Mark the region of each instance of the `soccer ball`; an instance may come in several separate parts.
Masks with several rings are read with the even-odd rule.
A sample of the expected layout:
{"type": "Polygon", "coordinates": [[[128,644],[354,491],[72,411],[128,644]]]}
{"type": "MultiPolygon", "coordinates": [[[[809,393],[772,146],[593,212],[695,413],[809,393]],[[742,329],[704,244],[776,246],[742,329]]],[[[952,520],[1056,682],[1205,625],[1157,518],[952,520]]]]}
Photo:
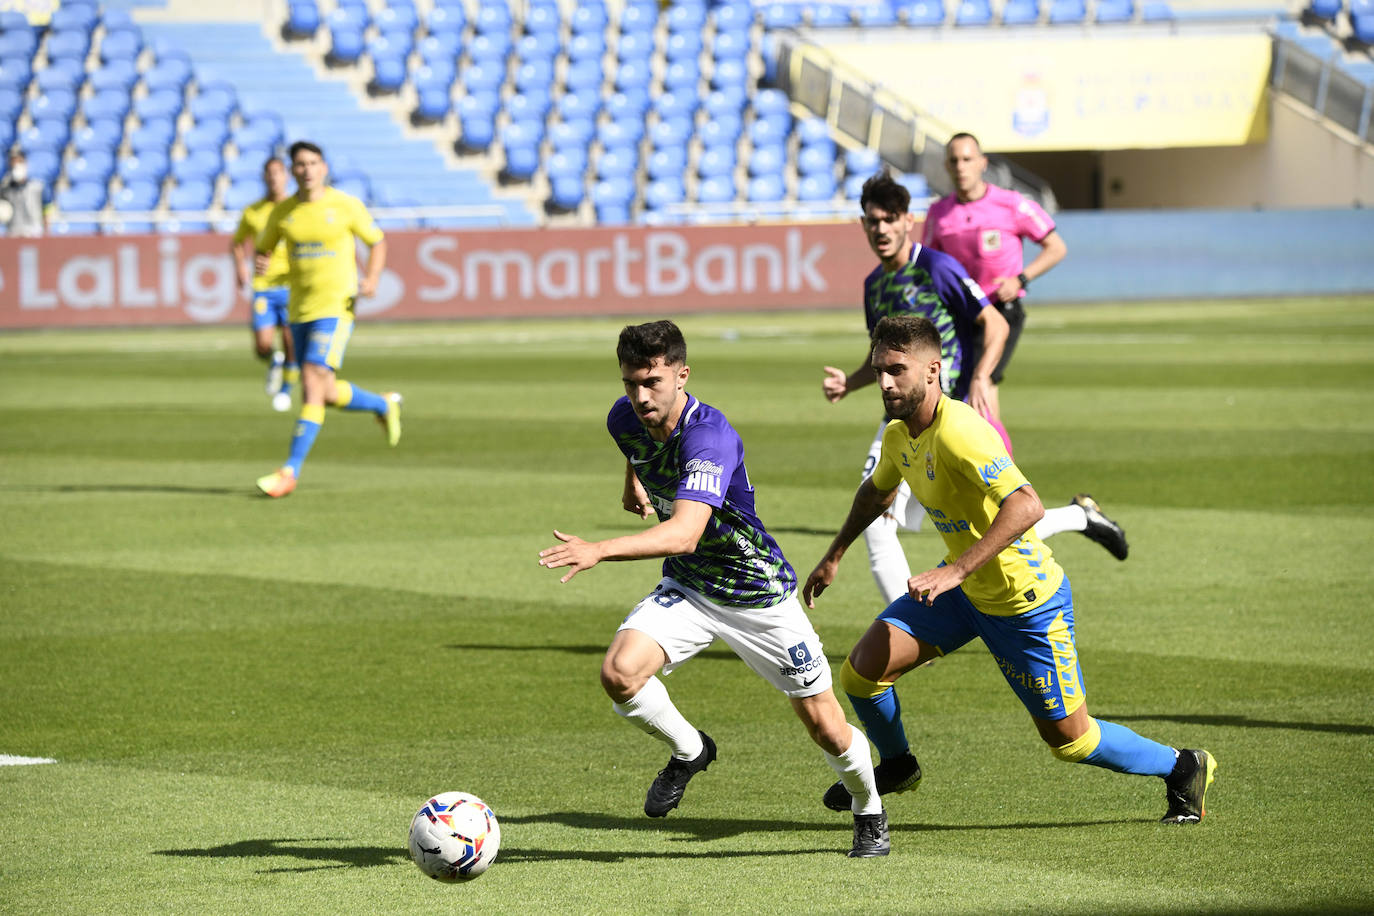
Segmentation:
{"type": "Polygon", "coordinates": [[[410,856],[422,873],[440,881],[451,882],[471,880],[483,874],[496,858],[500,843],[500,827],[492,810],[478,797],[467,793],[452,791],[435,795],[415,814],[410,826],[408,842],[410,856]]]}

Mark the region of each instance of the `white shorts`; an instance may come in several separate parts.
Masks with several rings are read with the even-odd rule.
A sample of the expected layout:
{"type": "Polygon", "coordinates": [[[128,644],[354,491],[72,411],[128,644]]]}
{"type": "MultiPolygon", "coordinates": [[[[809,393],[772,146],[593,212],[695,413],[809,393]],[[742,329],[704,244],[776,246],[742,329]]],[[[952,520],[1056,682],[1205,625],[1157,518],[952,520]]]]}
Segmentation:
{"type": "Polygon", "coordinates": [[[720,605],[669,577],[664,577],[652,593],[639,602],[618,628],[641,631],[660,644],[668,659],[662,670],[665,675],[709,646],[717,637],[727,644],[748,666],[788,697],[803,698],[829,691],[833,677],[821,643],[795,592],[778,604],[762,608],[740,608],[720,605]]]}
{"type": "MultiPolygon", "coordinates": [[[[893,502],[886,513],[894,518],[900,526],[912,531],[919,531],[925,514],[924,508],[917,500],[913,499],[909,485],[904,479],[900,484],[893,502]]],[[[867,480],[872,474],[881,455],[882,442],[887,424],[885,420],[879,427],[866,458],[860,480],[867,480]]]]}

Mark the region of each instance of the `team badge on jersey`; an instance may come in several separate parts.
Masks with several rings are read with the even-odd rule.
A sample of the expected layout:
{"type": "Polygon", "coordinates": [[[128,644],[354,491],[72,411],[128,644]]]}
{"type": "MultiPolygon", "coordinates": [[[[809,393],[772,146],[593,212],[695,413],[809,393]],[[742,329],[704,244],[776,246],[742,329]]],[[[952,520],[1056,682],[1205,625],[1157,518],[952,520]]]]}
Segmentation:
{"type": "Polygon", "coordinates": [[[928,479],[934,482],[935,478],[935,467],[932,453],[927,450],[925,457],[925,472],[928,479]]]}
{"type": "Polygon", "coordinates": [[[997,229],[988,229],[981,232],[981,247],[984,252],[992,252],[1001,251],[1002,243],[1001,231],[997,229]]]}

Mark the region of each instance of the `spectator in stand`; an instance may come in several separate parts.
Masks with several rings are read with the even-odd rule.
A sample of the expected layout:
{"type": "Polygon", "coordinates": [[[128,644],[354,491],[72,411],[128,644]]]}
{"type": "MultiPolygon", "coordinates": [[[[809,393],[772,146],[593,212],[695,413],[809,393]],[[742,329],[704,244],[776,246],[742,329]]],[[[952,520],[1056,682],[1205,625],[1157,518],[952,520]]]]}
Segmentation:
{"type": "Polygon", "coordinates": [[[15,147],[9,152],[7,173],[0,183],[0,199],[8,204],[7,235],[21,237],[41,237],[47,228],[47,213],[44,203],[44,183],[29,176],[25,154],[19,147],[15,147]]]}

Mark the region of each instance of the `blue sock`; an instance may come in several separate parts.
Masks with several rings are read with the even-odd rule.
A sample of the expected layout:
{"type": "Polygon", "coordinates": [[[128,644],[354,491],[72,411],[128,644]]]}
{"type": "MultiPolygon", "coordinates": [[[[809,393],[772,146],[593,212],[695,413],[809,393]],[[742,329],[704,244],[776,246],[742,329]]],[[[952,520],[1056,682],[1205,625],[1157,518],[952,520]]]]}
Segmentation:
{"type": "Polygon", "coordinates": [[[289,457],[284,466],[290,468],[298,478],[302,466],[322,426],[323,420],[323,408],[305,405],[295,427],[290,447],[289,457]]]}
{"type": "Polygon", "coordinates": [[[894,687],[890,687],[873,697],[861,697],[847,694],[853,709],[863,725],[867,735],[883,759],[898,757],[909,752],[909,744],[902,726],[900,704],[894,687]]]}
{"type": "Polygon", "coordinates": [[[353,385],[343,380],[337,380],[336,385],[336,406],[342,409],[352,411],[369,411],[381,415],[385,414],[387,407],[387,400],[380,395],[353,385]]]}
{"type": "Polygon", "coordinates": [[[1101,732],[1101,738],[1096,748],[1081,762],[1123,773],[1167,777],[1172,770],[1176,760],[1176,754],[1174,749],[1143,737],[1126,727],[1105,720],[1096,720],[1101,732]]]}

